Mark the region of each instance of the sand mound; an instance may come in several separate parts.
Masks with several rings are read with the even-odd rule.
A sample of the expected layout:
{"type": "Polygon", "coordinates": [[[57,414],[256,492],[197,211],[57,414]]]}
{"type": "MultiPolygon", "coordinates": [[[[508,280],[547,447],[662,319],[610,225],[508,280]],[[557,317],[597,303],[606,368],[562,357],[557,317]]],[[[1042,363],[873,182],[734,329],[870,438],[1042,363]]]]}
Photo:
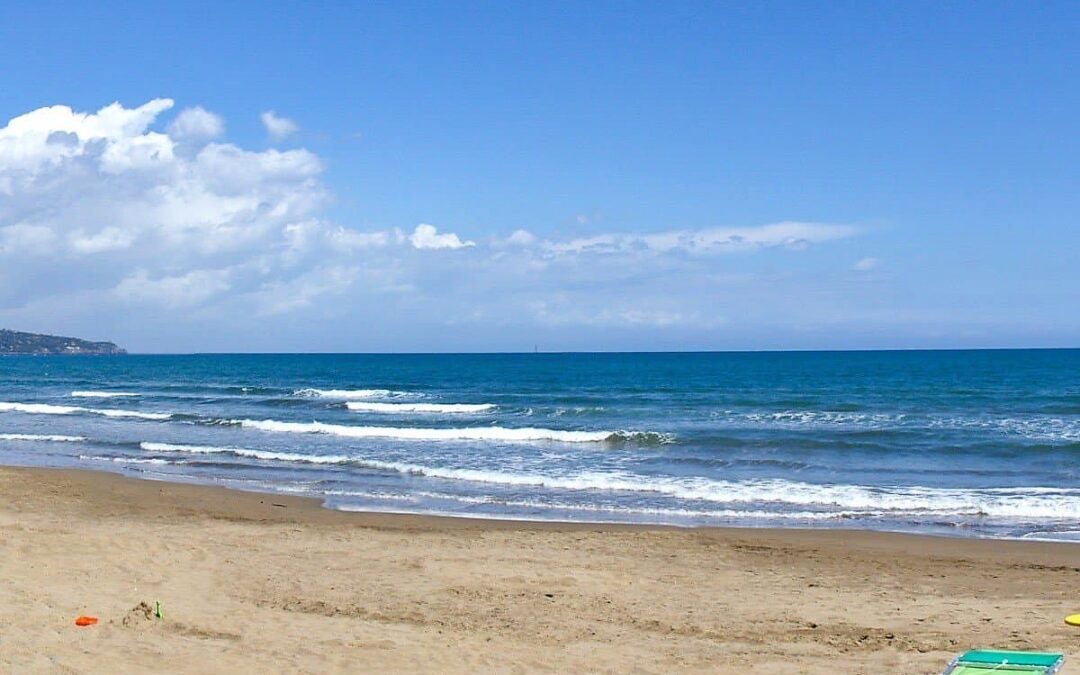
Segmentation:
{"type": "Polygon", "coordinates": [[[135,628],[144,626],[153,622],[154,618],[154,610],[152,606],[143,600],[137,605],[127,612],[122,621],[123,626],[130,628],[135,628]]]}

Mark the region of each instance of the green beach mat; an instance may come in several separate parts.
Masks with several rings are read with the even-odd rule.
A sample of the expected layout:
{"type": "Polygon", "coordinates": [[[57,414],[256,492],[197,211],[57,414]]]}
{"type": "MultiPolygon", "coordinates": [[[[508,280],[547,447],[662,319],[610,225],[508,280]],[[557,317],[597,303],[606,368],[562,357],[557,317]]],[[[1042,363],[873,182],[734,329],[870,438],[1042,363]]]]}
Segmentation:
{"type": "Polygon", "coordinates": [[[1043,675],[1050,675],[1058,672],[1064,661],[1064,654],[1056,653],[1028,652],[993,650],[971,650],[961,655],[952,661],[942,675],[986,675],[990,673],[1027,673],[1043,675]]]}

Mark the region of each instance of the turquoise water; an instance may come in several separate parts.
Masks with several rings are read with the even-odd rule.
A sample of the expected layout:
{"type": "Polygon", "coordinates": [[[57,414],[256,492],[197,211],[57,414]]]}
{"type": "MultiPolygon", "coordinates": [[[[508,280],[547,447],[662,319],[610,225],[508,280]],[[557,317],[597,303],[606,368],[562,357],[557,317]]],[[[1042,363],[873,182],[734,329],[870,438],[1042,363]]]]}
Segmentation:
{"type": "Polygon", "coordinates": [[[196,481],[322,497],[331,508],[533,519],[715,525],[847,527],[934,532],[971,536],[1032,537],[1080,540],[1080,350],[1027,351],[637,354],[407,355],[229,355],[0,358],[0,463],[102,469],[146,478],[196,481]]]}

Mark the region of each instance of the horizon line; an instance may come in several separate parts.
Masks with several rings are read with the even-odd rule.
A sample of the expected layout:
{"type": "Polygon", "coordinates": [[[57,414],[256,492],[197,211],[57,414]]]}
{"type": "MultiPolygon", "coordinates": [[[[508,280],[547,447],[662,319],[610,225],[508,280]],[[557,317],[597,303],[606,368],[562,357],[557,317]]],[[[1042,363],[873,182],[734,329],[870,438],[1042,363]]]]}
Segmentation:
{"type": "Polygon", "coordinates": [[[1080,351],[1080,346],[1037,346],[1033,347],[943,347],[857,348],[845,349],[823,348],[808,348],[688,350],[594,350],[510,351],[362,351],[354,352],[332,351],[202,351],[180,352],[151,352],[129,351],[125,354],[3,354],[7,356],[313,356],[317,355],[332,356],[430,356],[561,355],[701,354],[773,354],[796,353],[878,353],[901,352],[982,352],[1005,351],[1080,351]]]}

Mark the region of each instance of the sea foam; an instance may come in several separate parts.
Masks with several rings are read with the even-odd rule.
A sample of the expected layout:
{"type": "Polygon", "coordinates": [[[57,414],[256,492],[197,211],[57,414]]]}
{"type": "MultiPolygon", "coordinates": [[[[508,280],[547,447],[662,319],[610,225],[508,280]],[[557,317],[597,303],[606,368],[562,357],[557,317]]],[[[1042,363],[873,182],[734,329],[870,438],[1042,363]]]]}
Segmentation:
{"type": "Polygon", "coordinates": [[[133,397],[139,396],[137,393],[125,392],[118,392],[81,390],[71,391],[70,396],[80,398],[110,398],[133,397]]]}
{"type": "MultiPolygon", "coordinates": [[[[364,461],[365,465],[404,473],[440,478],[516,486],[529,486],[584,491],[607,491],[657,493],[680,500],[737,505],[767,504],[771,506],[828,509],[824,513],[843,512],[846,516],[919,515],[1073,519],[1080,518],[1080,495],[1079,491],[1041,487],[979,490],[934,488],[917,486],[886,489],[855,485],[820,485],[780,479],[756,481],[726,481],[701,478],[647,478],[619,474],[589,473],[560,477],[482,470],[444,468],[389,462],[364,461]]],[[[775,516],[783,517],[784,511],[773,511],[775,516]]]]}
{"type": "Polygon", "coordinates": [[[349,410],[359,412],[382,413],[419,413],[442,414],[474,414],[493,410],[496,406],[492,404],[442,404],[420,403],[386,403],[349,401],[345,404],[349,410]]]}
{"type": "Polygon", "coordinates": [[[141,458],[121,456],[105,456],[79,455],[78,458],[83,460],[98,461],[108,461],[116,463],[135,464],[143,464],[166,465],[182,464],[185,462],[175,462],[158,458],[141,458]]]}
{"type": "Polygon", "coordinates": [[[139,448],[151,452],[172,452],[198,454],[220,454],[264,460],[321,464],[342,464],[352,462],[352,458],[342,455],[308,455],[296,453],[288,453],[232,447],[206,446],[149,442],[141,442],[139,448]]]}
{"type": "Polygon", "coordinates": [[[1,433],[0,440],[15,441],[29,441],[52,442],[83,442],[87,440],[85,437],[79,436],[57,435],[48,435],[13,433],[1,433]]]}
{"type": "Polygon", "coordinates": [[[624,432],[598,431],[571,431],[540,428],[515,428],[495,427],[433,428],[366,426],[352,426],[312,422],[308,423],[241,419],[227,422],[240,426],[270,432],[326,434],[350,438],[388,438],[408,440],[447,441],[467,440],[516,442],[537,441],[556,441],[572,443],[594,443],[630,439],[634,435],[624,432]]]}
{"type": "MultiPolygon", "coordinates": [[[[914,486],[886,488],[837,484],[814,484],[780,479],[749,481],[729,481],[690,477],[683,478],[667,477],[646,478],[629,474],[590,472],[560,476],[466,468],[442,467],[342,455],[313,455],[223,447],[144,442],[139,445],[146,451],[234,455],[262,460],[316,464],[345,464],[382,471],[446,480],[512,486],[595,492],[653,493],[684,502],[723,505],[729,508],[675,509],[669,515],[700,515],[710,517],[766,517],[800,519],[821,519],[894,516],[943,517],[972,516],[1006,518],[1080,519],[1080,491],[1040,486],[1007,488],[967,489],[914,486]]],[[[594,505],[580,506],[546,503],[547,507],[604,511],[605,507],[594,505]]],[[[508,505],[505,501],[486,496],[477,499],[508,505]]],[[[664,513],[665,507],[654,507],[642,512],[664,513]]],[[[522,506],[546,506],[542,501],[531,502],[522,506]]]]}
{"type": "Polygon", "coordinates": [[[152,420],[166,420],[172,417],[170,413],[158,413],[135,411],[119,409],[99,409],[74,406],[62,406],[47,404],[37,404],[13,402],[0,402],[0,412],[20,412],[30,414],[47,414],[58,415],[83,414],[93,414],[116,418],[134,418],[152,420]]]}
{"type": "Polygon", "coordinates": [[[294,396],[332,399],[341,400],[364,399],[398,397],[411,395],[406,392],[396,391],[385,389],[357,389],[353,390],[304,388],[293,392],[294,396]]]}
{"type": "MultiPolygon", "coordinates": [[[[473,505],[488,505],[500,507],[519,507],[532,510],[553,510],[610,514],[614,516],[642,515],[680,518],[760,519],[779,520],[828,520],[878,516],[884,513],[850,512],[796,511],[779,513],[774,511],[759,510],[678,508],[582,503],[543,499],[508,499],[489,495],[475,496],[446,493],[436,493],[420,490],[399,494],[376,491],[350,490],[328,490],[321,493],[314,493],[308,488],[288,490],[309,494],[320,494],[330,497],[358,497],[370,499],[399,501],[415,503],[423,499],[438,500],[473,505]]],[[[365,510],[367,506],[353,507],[345,506],[337,507],[343,510],[365,510]]],[[[486,513],[477,517],[487,518],[496,516],[486,513]]]]}

